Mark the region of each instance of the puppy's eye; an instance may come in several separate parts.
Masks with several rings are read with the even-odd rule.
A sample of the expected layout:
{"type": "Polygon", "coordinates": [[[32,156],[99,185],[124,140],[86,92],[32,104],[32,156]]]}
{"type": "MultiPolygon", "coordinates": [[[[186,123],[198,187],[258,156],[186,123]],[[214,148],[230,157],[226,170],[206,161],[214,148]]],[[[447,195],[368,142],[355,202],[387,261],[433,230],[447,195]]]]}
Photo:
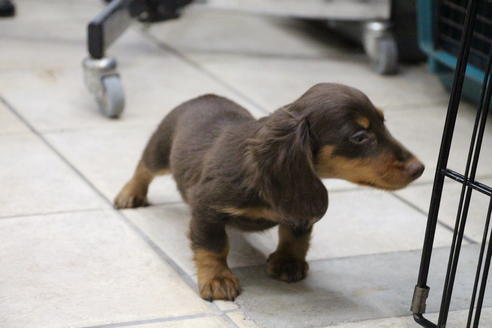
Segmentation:
{"type": "Polygon", "coordinates": [[[367,142],[370,139],[368,134],[367,131],[362,130],[357,132],[349,138],[352,143],[359,144],[363,144],[367,142]]]}

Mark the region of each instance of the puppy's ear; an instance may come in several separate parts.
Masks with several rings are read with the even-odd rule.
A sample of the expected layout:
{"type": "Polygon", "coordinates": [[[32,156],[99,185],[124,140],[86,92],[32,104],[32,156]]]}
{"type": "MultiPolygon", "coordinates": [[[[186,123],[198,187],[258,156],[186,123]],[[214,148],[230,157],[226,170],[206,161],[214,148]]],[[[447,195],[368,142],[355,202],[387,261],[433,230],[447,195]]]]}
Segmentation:
{"type": "Polygon", "coordinates": [[[307,119],[302,117],[297,117],[282,107],[262,122],[265,124],[260,128],[251,144],[251,148],[257,170],[256,182],[260,187],[262,195],[282,217],[282,219],[295,226],[304,226],[312,224],[323,216],[327,209],[328,203],[328,197],[327,190],[315,173],[313,165],[313,153],[314,141],[311,136],[307,119]]]}

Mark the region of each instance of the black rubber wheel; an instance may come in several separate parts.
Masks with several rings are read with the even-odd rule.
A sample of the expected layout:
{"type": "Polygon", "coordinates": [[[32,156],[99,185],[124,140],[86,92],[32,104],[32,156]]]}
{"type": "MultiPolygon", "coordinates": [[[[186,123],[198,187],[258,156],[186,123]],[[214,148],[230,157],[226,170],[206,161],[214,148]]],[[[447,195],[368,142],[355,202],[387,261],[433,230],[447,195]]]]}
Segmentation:
{"type": "Polygon", "coordinates": [[[109,118],[118,118],[124,110],[125,102],[124,90],[119,76],[115,75],[111,75],[102,78],[101,82],[103,90],[103,94],[101,98],[95,100],[98,102],[100,112],[105,116],[109,118]]]}
{"type": "Polygon", "coordinates": [[[416,12],[417,4],[417,0],[393,0],[391,7],[391,18],[393,33],[395,37],[399,54],[399,60],[406,62],[419,62],[426,59],[426,55],[421,50],[418,43],[417,28],[417,16],[416,12]]]}
{"type": "Polygon", "coordinates": [[[0,17],[11,17],[15,15],[15,7],[13,3],[9,0],[0,0],[0,17]]]}
{"type": "Polygon", "coordinates": [[[373,68],[376,72],[382,75],[389,75],[396,74],[398,70],[398,49],[396,43],[394,39],[390,37],[382,38],[377,40],[377,57],[371,59],[373,68]]]}

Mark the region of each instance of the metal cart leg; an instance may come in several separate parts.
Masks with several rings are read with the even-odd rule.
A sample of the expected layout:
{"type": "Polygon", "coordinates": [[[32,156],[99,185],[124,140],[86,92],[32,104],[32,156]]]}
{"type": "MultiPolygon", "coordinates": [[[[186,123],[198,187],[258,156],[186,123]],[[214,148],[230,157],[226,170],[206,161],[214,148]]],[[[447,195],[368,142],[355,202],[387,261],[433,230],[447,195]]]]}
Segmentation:
{"type": "Polygon", "coordinates": [[[377,73],[385,75],[395,74],[398,70],[398,51],[396,41],[391,29],[390,23],[382,21],[372,21],[365,23],[363,29],[363,46],[371,61],[372,67],[377,73]]]}
{"type": "Polygon", "coordinates": [[[102,114],[111,118],[116,118],[122,113],[125,103],[124,93],[120,77],[117,71],[117,64],[114,58],[105,57],[105,51],[128,27],[131,23],[130,6],[134,1],[130,0],[114,0],[89,23],[88,30],[88,47],[89,57],[83,60],[84,77],[87,88],[93,94],[102,114]]]}
{"type": "Polygon", "coordinates": [[[120,76],[117,70],[117,64],[115,59],[105,55],[106,49],[127,29],[134,19],[145,22],[157,22],[179,17],[179,10],[192,1],[190,0],[104,0],[109,3],[88,25],[88,49],[89,57],[83,60],[83,67],[86,86],[93,95],[103,115],[112,118],[118,117],[124,109],[125,103],[125,98],[120,76]]]}

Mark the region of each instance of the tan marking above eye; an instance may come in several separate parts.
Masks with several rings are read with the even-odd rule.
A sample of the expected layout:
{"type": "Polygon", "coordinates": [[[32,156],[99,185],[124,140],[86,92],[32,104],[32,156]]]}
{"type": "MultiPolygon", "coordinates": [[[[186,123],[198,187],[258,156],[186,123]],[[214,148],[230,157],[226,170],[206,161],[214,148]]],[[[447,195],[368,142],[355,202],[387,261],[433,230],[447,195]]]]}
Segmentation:
{"type": "Polygon", "coordinates": [[[382,121],[386,121],[385,120],[384,112],[381,109],[377,108],[376,107],[376,111],[378,115],[381,119],[382,121]]]}
{"type": "Polygon", "coordinates": [[[356,123],[363,127],[364,129],[368,129],[370,125],[370,122],[368,118],[364,117],[359,117],[356,119],[356,123]]]}

